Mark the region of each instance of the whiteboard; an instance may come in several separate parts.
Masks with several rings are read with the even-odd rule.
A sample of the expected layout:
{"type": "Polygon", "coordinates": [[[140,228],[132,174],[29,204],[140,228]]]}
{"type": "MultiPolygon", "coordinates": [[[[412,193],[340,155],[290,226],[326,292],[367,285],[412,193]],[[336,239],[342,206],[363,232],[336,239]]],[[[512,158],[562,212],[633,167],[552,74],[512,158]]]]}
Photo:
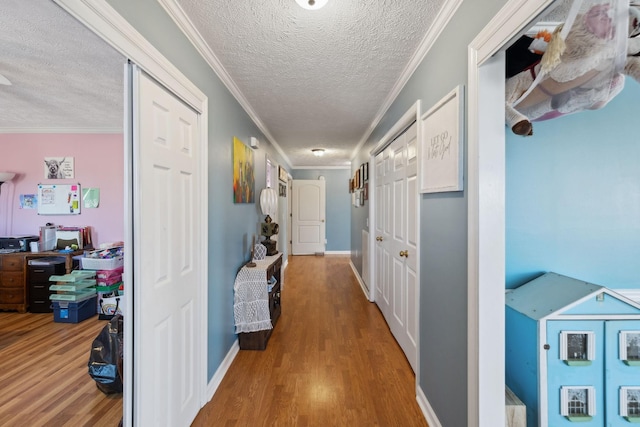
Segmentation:
{"type": "Polygon", "coordinates": [[[38,204],[38,215],[75,215],[80,214],[81,198],[81,191],[80,184],[38,184],[38,194],[37,198],[38,204]]]}
{"type": "Polygon", "coordinates": [[[458,86],[423,115],[420,120],[420,161],[419,165],[420,181],[420,193],[430,193],[456,191],[463,191],[463,112],[464,108],[463,101],[463,86],[458,86]]]}

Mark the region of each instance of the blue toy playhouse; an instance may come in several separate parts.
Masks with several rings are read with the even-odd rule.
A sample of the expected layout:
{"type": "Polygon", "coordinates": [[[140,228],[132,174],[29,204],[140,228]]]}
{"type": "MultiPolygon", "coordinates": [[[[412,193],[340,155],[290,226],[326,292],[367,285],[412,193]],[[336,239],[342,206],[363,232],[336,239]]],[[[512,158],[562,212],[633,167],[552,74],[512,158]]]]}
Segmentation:
{"type": "Polygon", "coordinates": [[[553,273],[547,273],[507,293],[506,298],[506,373],[507,385],[527,406],[527,427],[593,426],[604,427],[630,426],[640,422],[640,304],[604,287],[553,273]]]}

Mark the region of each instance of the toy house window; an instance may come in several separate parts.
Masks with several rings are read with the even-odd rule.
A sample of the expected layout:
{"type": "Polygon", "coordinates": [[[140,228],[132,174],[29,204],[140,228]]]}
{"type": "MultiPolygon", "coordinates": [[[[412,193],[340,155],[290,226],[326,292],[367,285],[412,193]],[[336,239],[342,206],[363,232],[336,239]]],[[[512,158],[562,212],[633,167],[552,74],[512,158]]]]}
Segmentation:
{"type": "Polygon", "coordinates": [[[586,331],[562,331],[560,337],[560,358],[567,364],[571,366],[581,366],[590,365],[592,360],[595,358],[595,337],[594,332],[586,331]]]}
{"type": "Polygon", "coordinates": [[[635,366],[640,366],[640,331],[620,331],[620,346],[619,351],[621,360],[628,365],[635,366]]]}
{"type": "Polygon", "coordinates": [[[595,414],[595,391],[594,387],[588,386],[563,386],[561,389],[561,414],[571,421],[589,421],[595,414]]]}
{"type": "Polygon", "coordinates": [[[620,415],[629,421],[634,422],[640,422],[640,387],[620,387],[620,415]]]}

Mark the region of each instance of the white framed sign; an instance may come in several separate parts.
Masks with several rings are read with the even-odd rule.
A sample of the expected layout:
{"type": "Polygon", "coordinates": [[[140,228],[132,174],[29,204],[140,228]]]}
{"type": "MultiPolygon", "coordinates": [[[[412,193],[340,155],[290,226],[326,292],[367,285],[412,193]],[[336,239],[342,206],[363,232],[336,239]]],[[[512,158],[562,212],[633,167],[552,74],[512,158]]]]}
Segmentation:
{"type": "Polygon", "coordinates": [[[419,165],[420,181],[420,193],[429,193],[463,191],[463,155],[464,91],[463,85],[459,85],[420,117],[420,161],[419,165]]]}

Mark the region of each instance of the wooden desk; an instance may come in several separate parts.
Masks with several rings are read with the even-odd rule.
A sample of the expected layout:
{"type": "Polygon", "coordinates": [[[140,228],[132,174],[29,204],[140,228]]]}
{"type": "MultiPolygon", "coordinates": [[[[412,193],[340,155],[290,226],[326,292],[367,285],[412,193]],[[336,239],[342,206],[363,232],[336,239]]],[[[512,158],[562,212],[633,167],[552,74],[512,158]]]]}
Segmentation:
{"type": "Polygon", "coordinates": [[[65,268],[67,273],[71,272],[73,268],[73,257],[77,255],[81,255],[84,251],[77,251],[69,253],[62,253],[55,251],[47,251],[34,253],[30,252],[17,252],[5,254],[0,254],[0,310],[7,310],[16,311],[23,313],[27,311],[29,301],[28,288],[27,266],[29,259],[45,257],[65,257],[65,268]]]}

